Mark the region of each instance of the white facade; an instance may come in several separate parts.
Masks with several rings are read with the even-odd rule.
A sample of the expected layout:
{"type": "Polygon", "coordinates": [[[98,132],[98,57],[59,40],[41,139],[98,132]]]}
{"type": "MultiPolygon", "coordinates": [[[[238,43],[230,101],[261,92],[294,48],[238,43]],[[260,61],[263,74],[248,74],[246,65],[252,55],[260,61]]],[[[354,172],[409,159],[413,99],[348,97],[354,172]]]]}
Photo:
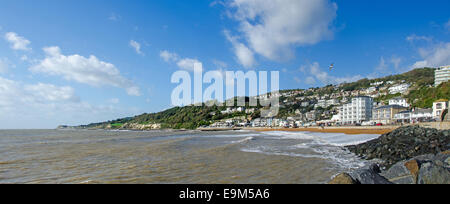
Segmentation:
{"type": "Polygon", "coordinates": [[[409,111],[405,111],[395,114],[394,119],[398,120],[396,121],[399,122],[407,122],[411,123],[422,122],[427,121],[433,118],[431,109],[416,109],[418,110],[409,111]]]}
{"type": "Polygon", "coordinates": [[[442,83],[446,82],[450,80],[450,65],[448,66],[443,66],[435,70],[435,85],[436,87],[440,85],[442,83]]]}
{"type": "Polygon", "coordinates": [[[327,107],[327,103],[326,100],[319,100],[317,104],[317,108],[318,107],[326,108],[327,107]]]}
{"type": "Polygon", "coordinates": [[[389,100],[389,105],[399,105],[404,107],[408,107],[411,105],[409,104],[408,104],[406,99],[399,97],[394,98],[389,100]]]}
{"type": "Polygon", "coordinates": [[[339,100],[337,99],[329,99],[331,100],[327,100],[326,104],[327,102],[327,106],[335,105],[339,105],[339,100]]]}
{"type": "Polygon", "coordinates": [[[433,103],[433,117],[437,119],[440,119],[441,116],[444,111],[444,110],[449,108],[449,104],[448,100],[439,100],[433,103]]]}
{"type": "Polygon", "coordinates": [[[345,124],[363,123],[361,122],[366,121],[367,121],[371,119],[372,115],[372,109],[373,99],[370,97],[363,96],[359,97],[356,97],[351,100],[351,102],[342,106],[340,114],[341,114],[341,122],[345,124]]]}
{"type": "Polygon", "coordinates": [[[389,88],[389,93],[392,94],[402,93],[402,94],[406,92],[410,86],[409,84],[399,84],[401,85],[396,85],[389,88]]]}
{"type": "Polygon", "coordinates": [[[377,91],[377,88],[375,87],[370,87],[366,89],[366,94],[370,94],[377,91]]]}

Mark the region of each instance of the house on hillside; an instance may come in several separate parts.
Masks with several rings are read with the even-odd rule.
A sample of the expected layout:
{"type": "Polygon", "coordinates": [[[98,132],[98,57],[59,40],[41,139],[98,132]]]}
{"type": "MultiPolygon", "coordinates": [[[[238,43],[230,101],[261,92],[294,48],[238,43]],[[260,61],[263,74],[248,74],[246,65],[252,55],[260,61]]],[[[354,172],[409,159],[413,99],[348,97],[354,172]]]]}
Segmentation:
{"type": "Polygon", "coordinates": [[[395,85],[389,88],[389,93],[392,94],[396,94],[400,93],[403,94],[408,91],[408,90],[410,86],[411,85],[404,83],[406,84],[403,84],[395,85]]]}
{"type": "Polygon", "coordinates": [[[399,105],[405,107],[410,107],[410,104],[408,104],[406,99],[401,97],[396,97],[389,100],[389,105],[399,105]]]}

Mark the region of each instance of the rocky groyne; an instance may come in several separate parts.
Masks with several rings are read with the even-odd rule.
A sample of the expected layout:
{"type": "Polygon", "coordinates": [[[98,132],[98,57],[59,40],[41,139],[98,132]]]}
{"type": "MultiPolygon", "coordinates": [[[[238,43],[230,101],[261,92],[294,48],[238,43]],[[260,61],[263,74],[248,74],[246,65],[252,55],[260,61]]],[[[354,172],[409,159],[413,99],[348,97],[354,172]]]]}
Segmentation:
{"type": "Polygon", "coordinates": [[[350,151],[363,158],[369,160],[377,159],[381,161],[377,163],[351,172],[338,175],[332,179],[331,184],[450,184],[450,130],[440,130],[415,126],[408,126],[399,128],[389,133],[383,135],[377,139],[361,144],[347,147],[350,151]]]}

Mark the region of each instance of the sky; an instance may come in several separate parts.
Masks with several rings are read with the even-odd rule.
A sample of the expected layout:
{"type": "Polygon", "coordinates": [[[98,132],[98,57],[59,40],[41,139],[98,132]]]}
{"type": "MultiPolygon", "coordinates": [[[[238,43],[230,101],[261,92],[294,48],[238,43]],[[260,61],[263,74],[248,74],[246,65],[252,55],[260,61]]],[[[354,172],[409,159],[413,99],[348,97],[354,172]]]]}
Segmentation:
{"type": "Polygon", "coordinates": [[[185,1],[181,0],[145,1],[79,0],[75,1],[45,0],[2,0],[0,8],[0,129],[39,128],[54,128],[59,125],[78,125],[161,111],[171,107],[171,92],[178,85],[171,83],[171,75],[178,70],[192,71],[194,63],[202,63],[204,71],[280,71],[280,89],[308,88],[354,81],[364,78],[373,78],[405,72],[420,67],[436,67],[450,64],[450,0],[411,1],[305,0],[209,0],[185,1]],[[334,62],[334,71],[327,68],[334,62]]]}

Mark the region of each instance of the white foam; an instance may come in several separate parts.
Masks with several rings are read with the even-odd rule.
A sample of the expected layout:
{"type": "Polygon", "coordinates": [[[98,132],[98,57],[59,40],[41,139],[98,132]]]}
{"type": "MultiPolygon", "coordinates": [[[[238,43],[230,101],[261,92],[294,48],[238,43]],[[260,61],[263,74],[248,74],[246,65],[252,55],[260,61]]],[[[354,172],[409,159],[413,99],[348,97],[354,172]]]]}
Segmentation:
{"type": "Polygon", "coordinates": [[[269,132],[263,133],[270,136],[275,139],[286,139],[309,140],[313,140],[317,142],[317,143],[343,147],[344,146],[360,144],[377,138],[381,135],[370,134],[350,135],[342,133],[326,133],[304,132],[286,132],[276,131],[274,132],[269,132]]]}
{"type": "Polygon", "coordinates": [[[200,136],[198,137],[214,138],[237,138],[250,137],[254,137],[263,136],[260,134],[254,133],[252,134],[242,134],[238,135],[240,134],[232,135],[212,135],[204,136],[200,136]]]}
{"type": "Polygon", "coordinates": [[[339,168],[350,169],[358,168],[366,165],[368,162],[361,159],[346,149],[341,147],[350,145],[354,145],[366,142],[378,138],[379,135],[368,134],[354,135],[349,135],[342,133],[326,133],[304,132],[286,132],[277,131],[273,132],[267,132],[263,133],[267,139],[294,140],[299,140],[301,143],[289,146],[272,146],[272,143],[255,146],[248,145],[247,147],[241,149],[241,151],[247,152],[258,153],[269,155],[287,156],[309,158],[315,158],[327,160],[339,168]],[[313,153],[302,153],[306,150],[310,150],[313,153]]]}
{"type": "Polygon", "coordinates": [[[344,134],[331,135],[327,135],[322,133],[322,134],[315,135],[320,139],[320,141],[325,143],[325,144],[342,147],[344,146],[361,144],[374,139],[378,138],[380,135],[370,134],[350,135],[344,134]]]}
{"type": "Polygon", "coordinates": [[[234,144],[243,143],[250,141],[254,139],[254,137],[247,137],[241,140],[231,142],[234,144]]]}
{"type": "Polygon", "coordinates": [[[289,132],[275,131],[273,132],[265,132],[264,134],[271,136],[274,138],[279,139],[292,139],[309,140],[314,139],[316,138],[312,135],[305,132],[289,132]]]}

